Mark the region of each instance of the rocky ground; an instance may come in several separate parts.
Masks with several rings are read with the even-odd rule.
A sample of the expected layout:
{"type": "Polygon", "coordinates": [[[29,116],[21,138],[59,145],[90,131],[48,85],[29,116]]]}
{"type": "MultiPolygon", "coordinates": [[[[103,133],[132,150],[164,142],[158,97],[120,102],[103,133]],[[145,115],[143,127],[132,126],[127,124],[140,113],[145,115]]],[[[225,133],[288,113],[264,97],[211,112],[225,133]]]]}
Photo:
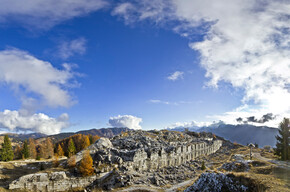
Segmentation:
{"type": "MultiPolygon", "coordinates": [[[[5,192],[10,184],[10,191],[18,190],[22,187],[30,185],[32,191],[56,189],[57,184],[59,191],[110,191],[138,191],[159,192],[163,191],[167,192],[182,191],[258,191],[290,191],[287,176],[279,177],[279,173],[276,173],[279,166],[287,174],[289,167],[287,163],[280,163],[272,153],[268,153],[261,149],[254,149],[254,158],[250,160],[248,147],[232,143],[228,141],[224,140],[223,145],[216,153],[206,156],[202,156],[178,166],[169,166],[155,170],[147,171],[138,171],[122,166],[117,166],[118,160],[109,155],[93,156],[96,164],[96,158],[103,158],[102,161],[112,163],[101,167],[95,164],[95,175],[88,177],[81,177],[76,168],[68,168],[65,158],[58,168],[53,168],[53,164],[52,160],[40,162],[36,161],[18,161],[6,163],[0,163],[0,184],[5,192]],[[205,170],[202,169],[202,164],[205,164],[205,170]]],[[[151,131],[151,132],[138,131],[136,132],[126,132],[112,139],[111,142],[107,139],[101,139],[96,145],[92,145],[88,148],[92,154],[98,154],[100,150],[110,148],[114,146],[118,150],[137,150],[144,147],[145,150],[167,146],[166,150],[171,150],[167,142],[185,142],[193,139],[192,137],[197,140],[214,136],[210,134],[188,135],[183,133],[166,131],[162,132],[151,131]]],[[[82,153],[76,154],[76,161],[79,162],[82,157],[82,153]]]]}

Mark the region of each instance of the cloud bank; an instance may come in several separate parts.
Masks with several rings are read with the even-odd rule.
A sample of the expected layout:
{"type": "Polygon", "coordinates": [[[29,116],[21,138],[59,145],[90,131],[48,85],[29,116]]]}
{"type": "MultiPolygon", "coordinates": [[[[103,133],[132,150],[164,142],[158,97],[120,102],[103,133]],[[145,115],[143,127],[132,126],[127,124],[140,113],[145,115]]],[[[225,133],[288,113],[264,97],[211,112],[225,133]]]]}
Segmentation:
{"type": "Polygon", "coordinates": [[[142,122],[142,118],[137,117],[130,115],[122,115],[124,116],[119,115],[115,117],[110,117],[109,122],[109,124],[110,126],[119,128],[126,127],[130,129],[136,129],[134,130],[142,129],[141,125],[139,124],[142,122]]]}
{"type": "Polygon", "coordinates": [[[267,113],[277,114],[278,119],[290,115],[290,88],[289,90],[290,79],[290,1],[279,1],[240,0],[236,1],[224,0],[219,1],[211,0],[169,0],[156,0],[148,1],[142,0],[140,1],[129,1],[124,4],[119,4],[112,13],[123,18],[125,22],[130,24],[144,20],[148,20],[163,26],[171,26],[171,29],[182,36],[189,38],[189,47],[200,53],[201,66],[206,70],[206,76],[209,80],[207,85],[211,87],[218,87],[221,82],[229,83],[235,88],[241,89],[245,92],[242,101],[243,105],[235,110],[221,115],[224,120],[255,115],[260,116],[267,113]],[[196,34],[203,34],[203,40],[197,42],[192,40],[196,34]],[[247,104],[247,107],[241,108],[247,104]]]}
{"type": "Polygon", "coordinates": [[[71,106],[74,102],[69,93],[64,87],[68,87],[72,86],[71,80],[73,79],[75,75],[70,69],[69,65],[65,63],[63,71],[52,66],[52,64],[48,62],[44,61],[38,59],[26,52],[21,50],[15,49],[11,49],[7,50],[0,51],[0,82],[7,84],[14,88],[15,91],[19,92],[23,91],[26,96],[29,97],[28,94],[31,93],[38,95],[34,99],[38,100],[42,104],[51,107],[67,107],[71,106]]]}
{"type": "Polygon", "coordinates": [[[225,124],[225,122],[221,121],[206,122],[202,122],[192,121],[190,122],[177,122],[165,127],[165,129],[183,129],[187,128],[191,130],[197,130],[204,127],[216,128],[220,126],[221,125],[225,124]]]}
{"type": "Polygon", "coordinates": [[[0,51],[0,83],[3,85],[7,85],[13,89],[18,98],[19,97],[22,103],[21,109],[17,111],[4,110],[4,112],[0,112],[0,128],[6,128],[10,130],[29,130],[46,134],[55,134],[60,132],[62,128],[68,127],[68,114],[63,114],[57,118],[53,118],[41,113],[34,113],[39,109],[46,106],[49,107],[68,107],[75,103],[66,88],[72,87],[76,83],[71,83],[75,76],[75,73],[71,71],[71,66],[68,64],[64,64],[62,69],[58,69],[52,66],[52,64],[48,62],[40,60],[25,51],[14,49],[0,51]]]}
{"type": "Polygon", "coordinates": [[[60,133],[61,130],[69,125],[68,121],[69,117],[66,113],[63,114],[57,118],[52,118],[42,113],[38,113],[31,115],[26,116],[17,111],[4,110],[4,112],[0,112],[0,128],[8,128],[10,131],[27,130],[50,135],[51,134],[56,134],[60,133]]]}
{"type": "Polygon", "coordinates": [[[26,25],[30,25],[36,28],[48,28],[66,20],[86,15],[94,11],[100,10],[108,5],[108,1],[98,0],[81,0],[83,1],[75,0],[60,0],[62,1],[54,0],[35,0],[21,1],[1,0],[0,13],[0,22],[5,22],[16,21],[26,25]]]}

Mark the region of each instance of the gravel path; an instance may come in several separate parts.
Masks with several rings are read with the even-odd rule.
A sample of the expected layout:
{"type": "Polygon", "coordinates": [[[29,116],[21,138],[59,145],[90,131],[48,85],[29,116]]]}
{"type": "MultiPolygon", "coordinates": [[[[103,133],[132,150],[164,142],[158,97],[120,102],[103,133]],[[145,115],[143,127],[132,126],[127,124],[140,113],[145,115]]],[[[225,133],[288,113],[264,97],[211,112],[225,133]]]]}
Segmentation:
{"type": "Polygon", "coordinates": [[[253,157],[254,157],[263,161],[267,161],[275,164],[279,166],[280,167],[288,169],[290,169],[290,163],[289,161],[285,161],[273,160],[268,158],[262,157],[260,153],[253,153],[253,157]]]}

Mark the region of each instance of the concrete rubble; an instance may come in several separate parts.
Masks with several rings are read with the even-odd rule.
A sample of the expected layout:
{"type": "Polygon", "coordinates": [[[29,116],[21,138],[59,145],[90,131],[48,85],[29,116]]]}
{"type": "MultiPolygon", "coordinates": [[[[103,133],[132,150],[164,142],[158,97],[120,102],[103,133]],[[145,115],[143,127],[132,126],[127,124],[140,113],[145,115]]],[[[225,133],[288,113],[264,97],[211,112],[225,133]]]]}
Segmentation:
{"type": "Polygon", "coordinates": [[[94,167],[96,176],[90,177],[79,177],[76,168],[73,173],[60,172],[48,173],[38,173],[24,176],[13,182],[9,185],[9,189],[23,189],[39,191],[45,190],[54,191],[64,191],[75,188],[85,188],[89,190],[96,188],[101,188],[105,190],[137,184],[147,184],[159,186],[181,182],[186,179],[194,177],[195,170],[200,168],[200,164],[194,161],[197,157],[212,154],[219,150],[223,144],[222,140],[218,139],[209,133],[198,134],[191,132],[184,133],[173,131],[146,131],[136,130],[123,133],[110,139],[106,138],[102,138],[97,141],[86,149],[76,154],[76,162],[79,163],[82,158],[84,151],[89,150],[94,162],[94,167]]]}

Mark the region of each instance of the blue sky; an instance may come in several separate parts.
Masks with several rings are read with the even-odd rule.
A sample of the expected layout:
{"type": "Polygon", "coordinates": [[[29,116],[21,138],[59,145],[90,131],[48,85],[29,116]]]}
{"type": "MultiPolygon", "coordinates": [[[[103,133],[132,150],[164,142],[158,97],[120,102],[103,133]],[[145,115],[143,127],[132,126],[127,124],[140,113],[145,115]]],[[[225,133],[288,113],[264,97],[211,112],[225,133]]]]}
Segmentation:
{"type": "MultiPolygon", "coordinates": [[[[277,26],[273,24],[265,29],[269,21],[262,18],[268,16],[282,28],[290,26],[268,10],[274,9],[286,15],[290,12],[270,2],[262,7],[264,11],[256,12],[250,8],[256,8],[257,4],[245,4],[241,1],[239,6],[220,1],[230,8],[220,11],[212,0],[207,10],[205,4],[199,1],[188,2],[155,0],[151,2],[147,1],[117,2],[93,1],[87,0],[86,5],[80,2],[71,7],[72,1],[66,0],[57,9],[53,3],[47,3],[46,8],[34,1],[29,1],[27,7],[19,9],[21,3],[4,3],[5,10],[0,8],[0,91],[0,123],[3,131],[28,130],[51,134],[66,131],[115,126],[127,126],[131,128],[158,129],[168,127],[198,125],[207,125],[214,121],[222,120],[228,123],[236,123],[236,117],[247,118],[254,115],[258,120],[263,114],[272,113],[275,121],[267,126],[275,126],[282,117],[289,115],[289,90],[290,78],[289,51],[279,42],[286,39],[290,42],[288,34],[278,34],[282,30],[273,31],[277,26]],[[259,23],[252,28],[243,27],[244,22],[259,23]],[[276,108],[284,101],[284,109],[276,108]],[[261,14],[260,20],[256,21],[256,14],[261,14]],[[240,22],[239,30],[233,25],[240,22]],[[232,14],[236,21],[227,18],[232,14]],[[267,34],[260,38],[262,30],[267,34]],[[276,38],[274,47],[271,38],[276,38]],[[247,21],[242,17],[248,13],[247,21]],[[239,11],[233,13],[230,9],[239,11]],[[199,11],[192,8],[199,7],[199,11]],[[41,13],[37,14],[36,8],[41,13]]],[[[287,2],[284,6],[290,6],[287,2]]]]}

